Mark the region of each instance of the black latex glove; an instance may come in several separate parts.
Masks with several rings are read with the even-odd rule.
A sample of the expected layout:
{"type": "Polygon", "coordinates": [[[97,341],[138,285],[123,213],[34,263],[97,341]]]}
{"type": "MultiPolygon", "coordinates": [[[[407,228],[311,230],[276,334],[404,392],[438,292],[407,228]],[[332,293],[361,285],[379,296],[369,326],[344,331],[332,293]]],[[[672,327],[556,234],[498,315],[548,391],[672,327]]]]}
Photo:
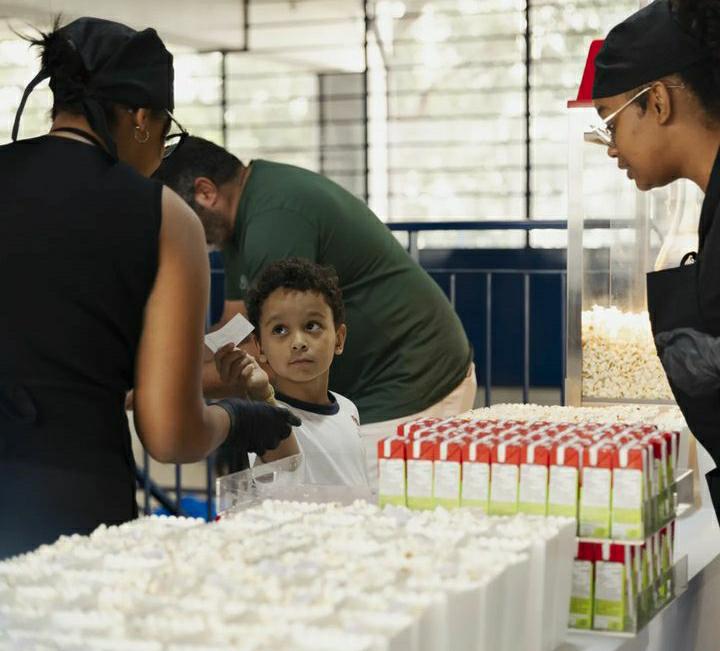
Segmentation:
{"type": "Polygon", "coordinates": [[[691,328],[682,328],[658,334],[655,339],[662,364],[672,384],[690,396],[701,396],[711,394],[720,388],[720,339],[691,328]]]}
{"type": "Polygon", "coordinates": [[[260,402],[240,399],[223,399],[212,403],[225,409],[230,418],[230,428],[227,441],[230,445],[261,456],[267,451],[277,448],[281,441],[285,439],[290,435],[292,427],[301,425],[300,419],[286,409],[260,402]]]}

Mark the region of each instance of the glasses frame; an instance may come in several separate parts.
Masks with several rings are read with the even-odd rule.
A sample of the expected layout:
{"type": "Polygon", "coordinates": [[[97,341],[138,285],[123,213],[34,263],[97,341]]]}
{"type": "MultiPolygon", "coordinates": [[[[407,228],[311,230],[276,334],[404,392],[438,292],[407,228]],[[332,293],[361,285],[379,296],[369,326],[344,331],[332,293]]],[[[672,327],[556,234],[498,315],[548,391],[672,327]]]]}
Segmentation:
{"type": "MultiPolygon", "coordinates": [[[[590,143],[610,147],[614,146],[614,134],[610,131],[609,127],[621,112],[643,95],[648,92],[657,84],[663,82],[655,82],[642,89],[620,107],[608,116],[601,120],[600,124],[590,126],[588,131],[584,132],[584,140],[590,143]]],[[[663,84],[667,88],[684,88],[685,84],[663,84]]]]}
{"type": "Polygon", "coordinates": [[[163,159],[166,159],[172,155],[184,142],[189,135],[189,133],[179,122],[167,108],[166,113],[170,119],[171,125],[174,124],[179,130],[179,132],[169,133],[165,137],[165,147],[163,155],[163,159]],[[167,144],[170,139],[177,139],[177,143],[167,144]]]}

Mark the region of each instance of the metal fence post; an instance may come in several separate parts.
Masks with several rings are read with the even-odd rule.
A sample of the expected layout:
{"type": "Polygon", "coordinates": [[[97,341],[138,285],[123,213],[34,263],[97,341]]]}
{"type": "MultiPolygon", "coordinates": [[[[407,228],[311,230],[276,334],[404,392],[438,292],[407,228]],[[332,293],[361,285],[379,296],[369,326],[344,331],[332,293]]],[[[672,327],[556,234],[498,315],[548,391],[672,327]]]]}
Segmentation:
{"type": "Polygon", "coordinates": [[[492,398],[492,391],[491,387],[492,383],[492,278],[493,274],[489,271],[486,275],[486,331],[485,354],[485,406],[490,407],[492,398]]]}

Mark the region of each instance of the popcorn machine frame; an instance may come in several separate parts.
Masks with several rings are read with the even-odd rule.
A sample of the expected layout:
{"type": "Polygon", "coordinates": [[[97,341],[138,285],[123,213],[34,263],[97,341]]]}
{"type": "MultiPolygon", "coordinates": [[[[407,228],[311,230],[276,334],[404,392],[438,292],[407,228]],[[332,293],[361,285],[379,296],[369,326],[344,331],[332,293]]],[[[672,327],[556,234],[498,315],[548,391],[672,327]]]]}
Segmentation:
{"type": "Polygon", "coordinates": [[[675,404],[654,347],[646,306],[646,272],[678,265],[683,254],[696,246],[696,226],[701,193],[685,181],[678,181],[665,188],[644,192],[637,190],[631,178],[625,178],[607,156],[607,149],[585,141],[590,125],[599,121],[591,101],[594,59],[603,41],[595,41],[591,46],[577,100],[568,101],[568,154],[566,367],[565,376],[566,404],[574,406],[590,403],[638,403],[675,404]]]}

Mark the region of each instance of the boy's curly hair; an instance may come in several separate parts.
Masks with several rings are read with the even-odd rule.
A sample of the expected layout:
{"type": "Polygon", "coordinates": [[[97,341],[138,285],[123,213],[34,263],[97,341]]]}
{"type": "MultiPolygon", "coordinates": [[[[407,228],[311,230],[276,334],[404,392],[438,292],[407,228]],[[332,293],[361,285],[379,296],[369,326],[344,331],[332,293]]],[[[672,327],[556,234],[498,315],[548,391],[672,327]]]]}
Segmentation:
{"type": "Polygon", "coordinates": [[[248,293],[247,307],[249,320],[255,328],[258,336],[261,312],[263,304],[271,293],[278,289],[284,289],[305,292],[314,292],[322,295],[332,311],[334,323],[336,327],[346,322],[343,300],[338,278],[334,268],[330,266],[324,267],[304,258],[292,257],[272,263],[264,270],[248,293]]]}

